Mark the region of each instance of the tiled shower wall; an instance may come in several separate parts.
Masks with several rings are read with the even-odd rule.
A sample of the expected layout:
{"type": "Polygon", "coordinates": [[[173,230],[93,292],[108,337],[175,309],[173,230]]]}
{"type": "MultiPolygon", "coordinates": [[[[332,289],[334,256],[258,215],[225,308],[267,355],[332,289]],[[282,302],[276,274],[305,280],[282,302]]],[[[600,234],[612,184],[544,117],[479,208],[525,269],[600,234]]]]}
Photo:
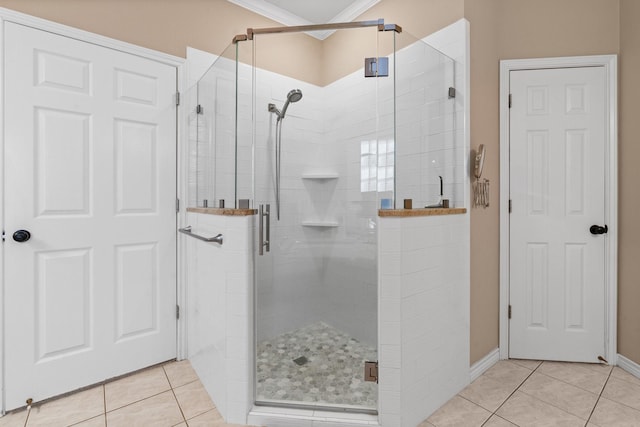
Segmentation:
{"type": "MultiPolygon", "coordinates": [[[[393,144],[392,79],[364,79],[362,69],[322,88],[257,68],[256,73],[255,204],[270,203],[272,212],[272,255],[258,258],[257,269],[261,284],[258,288],[260,340],[318,321],[331,319],[332,325],[365,342],[375,344],[377,319],[376,232],[378,198],[392,197],[392,187],[363,189],[362,167],[364,146],[379,139],[393,144]],[[282,127],[282,160],[281,219],[276,220],[274,195],[275,115],[267,112],[267,104],[272,103],[281,108],[288,92],[294,88],[303,90],[303,100],[290,105],[282,127]],[[337,179],[304,179],[303,174],[335,174],[337,179]],[[304,226],[306,222],[336,222],[338,227],[304,226]]],[[[400,206],[402,198],[413,198],[417,205],[438,202],[437,174],[428,167],[415,167],[416,158],[421,166],[436,159],[444,169],[446,195],[460,194],[461,180],[459,170],[462,159],[454,161],[456,150],[452,101],[446,99],[447,79],[451,80],[453,69],[427,45],[419,43],[398,52],[398,101],[397,186],[400,206]]],[[[218,96],[213,104],[215,114],[233,110],[234,98],[218,96]]],[[[223,64],[227,59],[221,58],[215,65],[220,87],[231,78],[226,73],[233,68],[223,64]]],[[[249,96],[249,81],[240,79],[239,89],[241,100],[249,96]]],[[[247,126],[240,124],[240,150],[248,144],[247,126]]],[[[217,187],[233,188],[232,175],[225,173],[221,178],[225,184],[217,187]]],[[[249,123],[248,112],[241,107],[239,120],[249,123]]],[[[249,161],[240,162],[240,172],[252,170],[249,161]]],[[[216,161],[221,169],[233,161],[228,156],[224,162],[216,161]]],[[[240,63],[241,75],[248,75],[249,66],[240,63]]],[[[248,185],[240,185],[239,194],[246,194],[248,185]]],[[[461,206],[463,198],[459,195],[452,203],[461,206]]],[[[208,93],[220,95],[222,89],[212,88],[208,93]]]]}

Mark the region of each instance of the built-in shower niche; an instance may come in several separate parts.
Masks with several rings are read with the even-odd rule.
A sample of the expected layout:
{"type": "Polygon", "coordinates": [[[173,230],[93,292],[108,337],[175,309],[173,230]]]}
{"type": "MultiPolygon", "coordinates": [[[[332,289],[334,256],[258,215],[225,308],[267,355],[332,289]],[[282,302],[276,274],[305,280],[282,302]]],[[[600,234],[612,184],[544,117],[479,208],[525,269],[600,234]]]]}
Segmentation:
{"type": "Polygon", "coordinates": [[[319,230],[324,230],[333,228],[337,228],[340,224],[338,220],[338,213],[336,209],[332,209],[332,199],[338,183],[339,173],[332,171],[314,171],[312,172],[303,172],[301,178],[305,189],[310,196],[309,203],[302,213],[301,225],[304,227],[315,228],[319,230]]]}

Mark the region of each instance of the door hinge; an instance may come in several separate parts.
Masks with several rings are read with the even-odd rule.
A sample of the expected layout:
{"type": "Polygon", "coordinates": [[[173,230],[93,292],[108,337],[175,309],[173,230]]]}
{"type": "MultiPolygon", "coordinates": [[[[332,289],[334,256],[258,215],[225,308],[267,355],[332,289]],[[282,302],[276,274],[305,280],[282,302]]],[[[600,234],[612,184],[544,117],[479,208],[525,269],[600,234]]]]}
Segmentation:
{"type": "Polygon", "coordinates": [[[179,319],[180,317],[180,309],[179,305],[176,305],[176,319],[179,319]]]}
{"type": "Polygon", "coordinates": [[[196,114],[203,114],[203,107],[201,105],[197,105],[196,110],[196,114]]]}
{"type": "Polygon", "coordinates": [[[512,108],[512,94],[509,94],[508,97],[508,108],[512,108]]]}
{"type": "Polygon", "coordinates": [[[2,236],[2,240],[4,243],[5,239],[5,232],[6,231],[2,230],[2,234],[1,238],[2,236]]]}
{"type": "Polygon", "coordinates": [[[513,200],[509,199],[508,206],[508,212],[511,213],[512,213],[512,201],[513,200]]]}
{"type": "Polygon", "coordinates": [[[178,106],[180,105],[180,92],[176,92],[175,97],[175,105],[178,106]]]}
{"type": "Polygon", "coordinates": [[[510,304],[508,307],[508,319],[511,319],[512,317],[512,307],[510,304]]]}
{"type": "Polygon", "coordinates": [[[365,361],[365,365],[364,380],[367,382],[374,382],[378,383],[378,361],[365,361]]]}
{"type": "Polygon", "coordinates": [[[456,89],[453,87],[449,87],[448,90],[448,98],[451,99],[456,97],[456,89]]]}
{"type": "Polygon", "coordinates": [[[178,199],[176,199],[175,203],[176,213],[179,213],[180,207],[180,200],[178,199]]]}

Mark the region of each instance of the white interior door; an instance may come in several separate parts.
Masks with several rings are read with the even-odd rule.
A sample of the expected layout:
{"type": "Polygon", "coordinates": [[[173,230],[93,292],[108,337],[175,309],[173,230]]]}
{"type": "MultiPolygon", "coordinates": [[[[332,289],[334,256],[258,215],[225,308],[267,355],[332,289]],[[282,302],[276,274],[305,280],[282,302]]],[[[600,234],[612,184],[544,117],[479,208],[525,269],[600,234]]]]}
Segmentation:
{"type": "Polygon", "coordinates": [[[598,357],[605,354],[605,234],[594,235],[589,231],[592,225],[604,226],[605,212],[605,167],[607,143],[605,105],[605,67],[574,68],[510,71],[511,106],[510,113],[510,198],[513,204],[510,219],[510,296],[511,316],[509,334],[509,357],[516,358],[592,362],[598,362],[598,357]]]}
{"type": "Polygon", "coordinates": [[[22,406],[29,397],[37,401],[176,357],[176,218],[175,207],[176,183],[176,68],[122,52],[8,22],[4,31],[4,57],[5,241],[4,277],[5,301],[5,397],[7,410],[22,406]],[[13,239],[14,231],[29,230],[32,238],[21,243],[13,239]]]}

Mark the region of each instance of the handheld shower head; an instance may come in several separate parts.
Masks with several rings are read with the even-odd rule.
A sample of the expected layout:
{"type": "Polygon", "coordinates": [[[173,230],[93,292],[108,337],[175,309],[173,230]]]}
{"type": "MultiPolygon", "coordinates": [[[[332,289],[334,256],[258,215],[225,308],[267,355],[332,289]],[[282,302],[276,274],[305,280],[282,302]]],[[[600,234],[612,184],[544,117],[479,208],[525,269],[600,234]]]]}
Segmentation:
{"type": "Polygon", "coordinates": [[[302,98],[302,93],[300,89],[292,89],[287,95],[287,99],[282,109],[282,111],[280,115],[279,114],[280,119],[284,118],[287,109],[290,103],[294,103],[300,101],[302,98]]]}
{"type": "Polygon", "coordinates": [[[271,103],[268,104],[268,112],[275,113],[277,117],[277,122],[284,118],[287,109],[290,103],[294,103],[299,101],[302,97],[302,93],[300,89],[293,89],[287,94],[287,98],[285,102],[281,111],[276,108],[275,104],[271,103]]]}

